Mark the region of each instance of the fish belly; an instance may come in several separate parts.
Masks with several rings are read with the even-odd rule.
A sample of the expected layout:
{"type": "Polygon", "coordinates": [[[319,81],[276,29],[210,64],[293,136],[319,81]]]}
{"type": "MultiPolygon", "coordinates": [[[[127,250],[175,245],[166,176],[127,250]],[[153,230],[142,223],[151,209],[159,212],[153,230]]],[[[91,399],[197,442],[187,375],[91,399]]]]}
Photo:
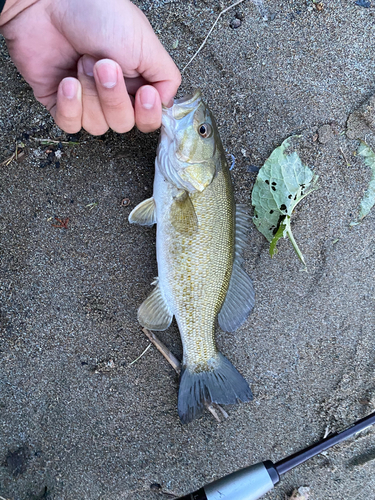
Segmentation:
{"type": "Polygon", "coordinates": [[[161,217],[157,216],[157,254],[159,273],[159,284],[168,304],[178,323],[184,350],[183,364],[193,369],[201,370],[217,353],[214,335],[216,318],[225,298],[228,289],[233,262],[234,248],[234,202],[228,196],[223,173],[219,173],[213,182],[203,192],[190,195],[197,219],[197,225],[181,232],[174,227],[173,222],[169,216],[172,211],[167,209],[174,203],[173,199],[166,200],[169,192],[164,192],[159,203],[155,192],[156,204],[162,203],[163,213],[161,217]]]}
{"type": "Polygon", "coordinates": [[[203,192],[190,195],[196,217],[196,223],[186,230],[177,229],[170,216],[175,201],[173,188],[157,173],[155,177],[154,189],[157,217],[157,255],[160,289],[171,313],[176,317],[183,345],[183,369],[181,375],[178,402],[178,412],[182,423],[188,423],[202,413],[205,403],[234,404],[240,401],[248,401],[252,399],[252,393],[246,381],[231,363],[217,350],[214,336],[216,319],[225,299],[228,290],[234,259],[234,202],[230,183],[223,172],[219,172],[212,183],[203,192]]]}

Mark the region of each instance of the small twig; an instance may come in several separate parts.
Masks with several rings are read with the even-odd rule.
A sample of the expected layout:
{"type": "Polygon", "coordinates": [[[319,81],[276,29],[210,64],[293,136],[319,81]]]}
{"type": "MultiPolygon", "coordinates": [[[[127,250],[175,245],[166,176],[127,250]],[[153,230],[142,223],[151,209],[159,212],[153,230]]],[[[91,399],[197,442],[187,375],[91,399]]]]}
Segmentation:
{"type": "Polygon", "coordinates": [[[22,147],[24,147],[23,143],[21,148],[16,142],[16,145],[15,152],[7,159],[0,164],[0,166],[7,166],[15,159],[16,161],[23,156],[24,156],[24,152],[22,151],[22,147]]]}
{"type": "Polygon", "coordinates": [[[59,144],[68,145],[77,145],[81,144],[79,142],[69,141],[63,141],[48,139],[31,137],[29,138],[33,140],[39,142],[43,145],[59,144]]]}
{"type": "Polygon", "coordinates": [[[89,204],[84,207],[89,208],[90,211],[95,208],[98,204],[98,202],[93,202],[89,204]]]}
{"type": "Polygon", "coordinates": [[[152,343],[167,360],[171,365],[177,373],[179,376],[181,372],[181,365],[177,358],[173,355],[169,349],[156,337],[154,333],[144,327],[142,330],[148,338],[152,343]]]}
{"type": "Polygon", "coordinates": [[[348,162],[348,161],[341,146],[339,148],[346,163],[346,164],[348,167],[352,165],[348,162]]]}
{"type": "MultiPolygon", "coordinates": [[[[153,332],[145,328],[141,329],[152,343],[172,366],[179,376],[181,372],[181,364],[178,360],[164,344],[157,338],[153,332]]],[[[205,407],[207,408],[218,422],[222,422],[221,421],[219,414],[220,411],[224,419],[228,418],[228,415],[224,409],[220,405],[213,403],[204,402],[205,407]]]]}
{"type": "MultiPolygon", "coordinates": [[[[13,160],[14,158],[15,160],[16,155],[14,152],[10,157],[1,163],[0,166],[8,166],[13,160]]],[[[0,499],[1,500],[1,496],[0,499]]]]}
{"type": "Polygon", "coordinates": [[[137,362],[144,354],[148,351],[152,344],[150,343],[147,347],[135,360],[128,364],[130,365],[127,366],[130,366],[137,362]]]}

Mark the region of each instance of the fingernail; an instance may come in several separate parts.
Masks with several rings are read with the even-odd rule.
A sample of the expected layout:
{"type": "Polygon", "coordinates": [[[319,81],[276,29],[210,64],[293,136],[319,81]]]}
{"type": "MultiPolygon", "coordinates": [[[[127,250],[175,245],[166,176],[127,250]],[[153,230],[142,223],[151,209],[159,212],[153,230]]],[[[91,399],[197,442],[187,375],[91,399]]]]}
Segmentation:
{"type": "Polygon", "coordinates": [[[113,88],[117,83],[117,65],[113,61],[108,59],[104,59],[96,63],[95,67],[96,67],[97,74],[100,82],[105,88],[113,88]]]}
{"type": "Polygon", "coordinates": [[[173,106],[174,102],[174,98],[171,98],[167,104],[166,107],[169,108],[173,106]]]}
{"type": "Polygon", "coordinates": [[[154,87],[146,86],[140,89],[140,102],[143,108],[146,109],[150,109],[154,107],[155,103],[155,91],[154,87]]]}
{"type": "Polygon", "coordinates": [[[62,82],[62,92],[65,98],[72,99],[77,96],[77,81],[72,77],[66,77],[62,82]]]}
{"type": "Polygon", "coordinates": [[[92,77],[93,77],[93,71],[96,60],[90,56],[84,56],[82,59],[83,70],[86,75],[92,77]]]}

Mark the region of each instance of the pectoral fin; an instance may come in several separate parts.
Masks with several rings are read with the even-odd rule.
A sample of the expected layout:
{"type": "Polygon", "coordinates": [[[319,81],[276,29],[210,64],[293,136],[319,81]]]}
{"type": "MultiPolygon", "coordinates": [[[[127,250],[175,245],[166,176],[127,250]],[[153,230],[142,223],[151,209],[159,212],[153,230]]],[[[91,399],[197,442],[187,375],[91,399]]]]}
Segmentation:
{"type": "Polygon", "coordinates": [[[153,197],[145,200],[139,204],[133,209],[128,218],[130,223],[136,223],[142,225],[152,225],[156,223],[156,209],[155,202],[153,197]]]}
{"type": "Polygon", "coordinates": [[[173,316],[168,307],[163,297],[159,284],[157,284],[155,288],[139,308],[138,313],[138,321],[142,326],[151,330],[162,331],[168,328],[172,322],[173,316]]]}
{"type": "Polygon", "coordinates": [[[248,229],[249,217],[245,210],[241,205],[237,205],[236,210],[235,256],[233,266],[231,278],[227,294],[222,307],[218,316],[219,327],[223,330],[229,332],[235,331],[247,318],[254,306],[255,301],[252,281],[246,272],[242,267],[242,251],[246,244],[248,229]]]}
{"type": "Polygon", "coordinates": [[[178,232],[186,234],[191,233],[197,230],[198,226],[198,221],[196,213],[193,204],[189,195],[186,191],[181,191],[178,196],[175,197],[174,201],[171,206],[170,215],[170,219],[173,226],[178,232]]]}

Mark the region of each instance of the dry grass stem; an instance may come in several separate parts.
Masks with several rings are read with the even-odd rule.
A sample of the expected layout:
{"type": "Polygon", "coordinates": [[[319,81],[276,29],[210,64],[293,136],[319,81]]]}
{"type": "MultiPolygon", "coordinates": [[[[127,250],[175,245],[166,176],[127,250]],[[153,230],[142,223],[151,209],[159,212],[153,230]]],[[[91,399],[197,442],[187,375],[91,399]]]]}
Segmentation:
{"type": "MultiPolygon", "coordinates": [[[[14,159],[16,158],[16,154],[14,152],[10,157],[1,163],[0,166],[8,166],[13,160],[14,159]]],[[[1,496],[0,499],[1,500],[1,496]]]]}
{"type": "Polygon", "coordinates": [[[152,344],[149,344],[143,352],[134,360],[131,363],[130,362],[128,366],[130,366],[134,364],[148,351],[152,344]]]}
{"type": "Polygon", "coordinates": [[[62,141],[50,139],[41,138],[31,137],[29,138],[37,142],[39,142],[43,145],[56,145],[60,144],[67,145],[77,145],[81,144],[79,142],[71,141],[62,141]]]}
{"type": "MultiPolygon", "coordinates": [[[[181,372],[181,364],[175,356],[171,352],[156,336],[153,332],[145,328],[141,329],[152,343],[172,366],[179,376],[181,372]]],[[[219,405],[215,403],[209,403],[205,402],[204,405],[211,413],[218,422],[221,422],[220,414],[224,419],[228,418],[227,412],[219,405]]]]}
{"type": "Polygon", "coordinates": [[[219,14],[208,33],[198,50],[195,53],[189,61],[184,67],[181,72],[182,74],[200,52],[206,43],[214,28],[222,15],[231,9],[240,4],[244,2],[246,0],[239,0],[222,10],[219,14]]]}

